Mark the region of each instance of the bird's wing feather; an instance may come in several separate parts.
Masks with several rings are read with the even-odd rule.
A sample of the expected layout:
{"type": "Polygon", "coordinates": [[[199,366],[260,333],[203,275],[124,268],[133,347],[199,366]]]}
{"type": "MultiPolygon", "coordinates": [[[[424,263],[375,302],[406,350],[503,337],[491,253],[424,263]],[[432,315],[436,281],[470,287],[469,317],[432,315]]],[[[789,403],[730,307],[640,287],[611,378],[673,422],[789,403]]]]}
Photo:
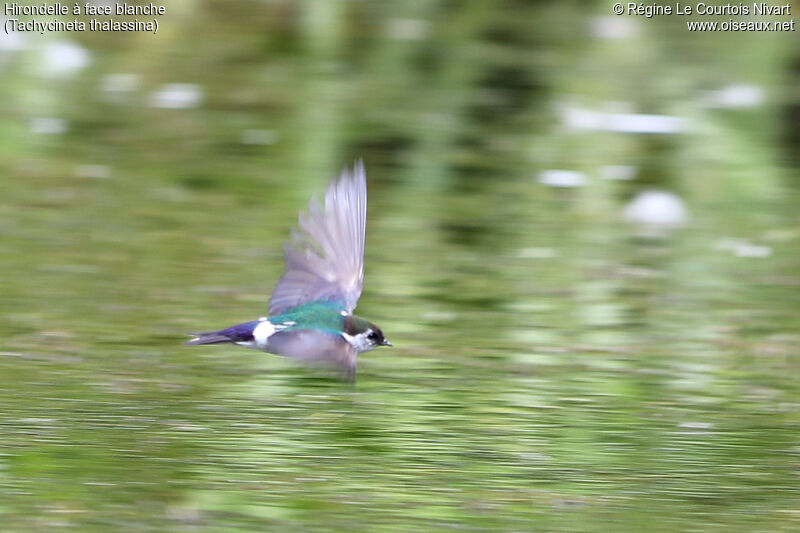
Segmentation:
{"type": "Polygon", "coordinates": [[[357,361],[357,353],[352,345],[340,335],[336,333],[322,330],[300,329],[290,329],[273,334],[269,339],[270,351],[288,357],[301,361],[312,363],[323,363],[335,366],[341,370],[348,381],[354,381],[357,361]]]}
{"type": "Polygon", "coordinates": [[[326,191],[323,209],[313,198],[307,214],[301,213],[298,224],[299,230],[292,229],[290,240],[285,244],[285,271],[271,295],[269,310],[271,316],[302,304],[321,299],[339,302],[348,313],[354,309],[361,294],[363,282],[363,264],[366,218],[366,181],[363,161],[357,161],[352,170],[345,169],[337,180],[331,182],[326,191]]]}

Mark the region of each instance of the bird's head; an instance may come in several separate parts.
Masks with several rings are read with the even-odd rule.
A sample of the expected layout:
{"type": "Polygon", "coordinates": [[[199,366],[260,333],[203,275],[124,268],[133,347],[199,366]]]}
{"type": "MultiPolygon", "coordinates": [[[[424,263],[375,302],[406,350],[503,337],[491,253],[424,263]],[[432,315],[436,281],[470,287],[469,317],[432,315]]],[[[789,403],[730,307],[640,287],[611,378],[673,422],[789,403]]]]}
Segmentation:
{"type": "Polygon", "coordinates": [[[378,346],[393,346],[385,337],[381,329],[373,323],[365,319],[351,315],[345,319],[345,337],[353,346],[357,352],[362,353],[373,349],[378,346]]]}

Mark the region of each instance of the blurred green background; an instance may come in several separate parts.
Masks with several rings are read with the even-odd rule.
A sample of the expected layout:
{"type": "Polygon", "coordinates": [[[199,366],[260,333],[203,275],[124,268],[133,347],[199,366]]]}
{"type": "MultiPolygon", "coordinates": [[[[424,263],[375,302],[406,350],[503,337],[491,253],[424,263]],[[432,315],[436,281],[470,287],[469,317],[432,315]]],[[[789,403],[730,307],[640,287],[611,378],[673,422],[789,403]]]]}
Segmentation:
{"type": "Polygon", "coordinates": [[[610,2],[436,1],[169,1],[157,33],[0,34],[0,528],[4,531],[771,531],[800,531],[800,215],[798,208],[800,121],[800,47],[795,33],[687,32],[686,17],[613,17],[610,2]],[[234,347],[184,348],[185,332],[213,329],[262,316],[283,266],[281,245],[301,208],[344,166],[365,159],[369,184],[366,284],[358,312],[378,323],[395,346],[362,355],[356,387],[330,381],[280,358],[234,347]]]}

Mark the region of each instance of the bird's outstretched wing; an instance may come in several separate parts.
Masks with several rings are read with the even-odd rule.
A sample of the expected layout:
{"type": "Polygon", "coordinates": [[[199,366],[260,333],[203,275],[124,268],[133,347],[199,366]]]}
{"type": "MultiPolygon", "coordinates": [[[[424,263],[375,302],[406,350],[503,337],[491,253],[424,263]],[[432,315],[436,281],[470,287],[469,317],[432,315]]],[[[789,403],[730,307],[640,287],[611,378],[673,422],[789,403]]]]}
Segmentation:
{"type": "Polygon", "coordinates": [[[366,181],[363,161],[357,161],[352,170],[345,169],[337,180],[332,181],[327,187],[323,208],[313,197],[307,214],[301,213],[299,219],[299,230],[293,228],[290,239],[285,245],[285,272],[276,285],[270,298],[269,315],[275,315],[295,306],[322,299],[337,302],[348,313],[354,309],[362,292],[363,278],[363,264],[366,220],[366,181]]]}
{"type": "Polygon", "coordinates": [[[270,351],[302,362],[324,364],[330,365],[340,370],[345,380],[352,382],[355,378],[357,359],[357,353],[353,346],[339,334],[322,330],[300,329],[301,330],[288,329],[271,335],[269,340],[270,351]]]}

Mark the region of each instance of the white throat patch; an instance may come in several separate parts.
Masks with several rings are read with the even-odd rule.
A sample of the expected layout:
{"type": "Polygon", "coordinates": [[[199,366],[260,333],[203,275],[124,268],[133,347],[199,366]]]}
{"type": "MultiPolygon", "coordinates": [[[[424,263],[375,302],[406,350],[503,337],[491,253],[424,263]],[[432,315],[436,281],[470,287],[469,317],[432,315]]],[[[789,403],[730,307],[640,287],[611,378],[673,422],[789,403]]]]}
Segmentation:
{"type": "Polygon", "coordinates": [[[353,336],[343,332],[342,335],[355,349],[359,353],[367,352],[375,348],[377,346],[368,338],[372,331],[371,329],[367,329],[366,331],[353,336]]]}

